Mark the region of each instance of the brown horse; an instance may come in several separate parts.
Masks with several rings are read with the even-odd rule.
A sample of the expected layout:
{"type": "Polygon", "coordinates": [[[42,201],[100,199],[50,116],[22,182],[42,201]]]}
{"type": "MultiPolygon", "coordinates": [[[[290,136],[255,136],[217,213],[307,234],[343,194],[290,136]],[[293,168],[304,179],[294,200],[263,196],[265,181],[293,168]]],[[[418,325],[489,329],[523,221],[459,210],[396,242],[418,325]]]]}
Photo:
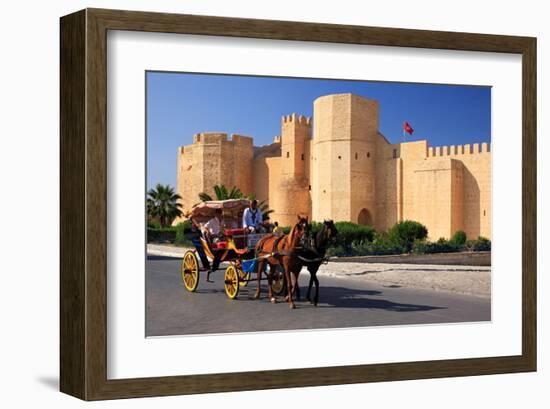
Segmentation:
{"type": "MultiPolygon", "coordinates": [[[[294,265],[298,262],[297,255],[297,250],[299,247],[304,233],[308,225],[308,219],[303,217],[298,216],[298,222],[294,225],[289,234],[282,236],[268,235],[262,238],[256,245],[256,257],[259,258],[257,266],[257,279],[258,284],[254,299],[258,299],[260,295],[261,288],[260,288],[262,272],[266,261],[270,266],[270,274],[266,273],[268,280],[268,297],[272,302],[276,302],[272,294],[272,271],[276,270],[277,266],[282,266],[286,282],[291,288],[291,281],[290,272],[294,265]]],[[[292,292],[291,290],[288,299],[290,308],[296,308],[292,298],[292,292]]]]}

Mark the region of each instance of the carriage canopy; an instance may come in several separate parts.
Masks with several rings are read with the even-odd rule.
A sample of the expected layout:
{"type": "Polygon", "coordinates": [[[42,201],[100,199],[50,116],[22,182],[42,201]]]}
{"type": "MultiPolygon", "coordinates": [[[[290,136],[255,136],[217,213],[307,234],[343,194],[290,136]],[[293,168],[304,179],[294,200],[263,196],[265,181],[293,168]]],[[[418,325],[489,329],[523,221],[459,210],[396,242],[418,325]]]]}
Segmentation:
{"type": "Polygon", "coordinates": [[[185,217],[193,219],[195,222],[202,223],[207,221],[214,217],[216,209],[221,209],[222,211],[224,220],[231,220],[239,224],[244,211],[250,204],[250,199],[228,199],[228,200],[224,200],[201,202],[193,206],[191,210],[185,213],[185,217]]]}

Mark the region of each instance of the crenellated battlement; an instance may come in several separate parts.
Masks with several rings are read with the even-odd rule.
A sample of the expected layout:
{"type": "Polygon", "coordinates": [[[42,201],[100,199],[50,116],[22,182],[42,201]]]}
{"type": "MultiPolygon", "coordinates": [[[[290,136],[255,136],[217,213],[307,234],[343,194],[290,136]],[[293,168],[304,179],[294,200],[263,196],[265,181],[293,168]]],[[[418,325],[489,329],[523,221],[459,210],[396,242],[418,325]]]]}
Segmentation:
{"type": "Polygon", "coordinates": [[[273,143],[281,143],[281,137],[280,135],[276,135],[275,137],[274,135],[273,143]]]}
{"type": "Polygon", "coordinates": [[[232,134],[230,140],[232,142],[237,145],[249,146],[253,146],[253,138],[249,136],[242,135],[236,134],[232,134]]]}
{"type": "Polygon", "coordinates": [[[293,123],[307,126],[311,126],[311,117],[306,117],[302,115],[298,115],[295,113],[290,114],[292,115],[283,115],[282,118],[282,123],[283,127],[286,124],[293,123]]]}
{"type": "Polygon", "coordinates": [[[427,158],[437,157],[452,156],[473,155],[480,154],[487,154],[492,151],[491,144],[485,143],[480,144],[476,143],[474,144],[456,145],[446,146],[428,147],[426,155],[427,158]]]}
{"type": "Polygon", "coordinates": [[[193,144],[213,144],[232,143],[238,145],[253,146],[253,138],[248,136],[233,134],[229,137],[228,137],[227,133],[213,132],[205,132],[201,133],[196,133],[193,138],[193,144]]]}

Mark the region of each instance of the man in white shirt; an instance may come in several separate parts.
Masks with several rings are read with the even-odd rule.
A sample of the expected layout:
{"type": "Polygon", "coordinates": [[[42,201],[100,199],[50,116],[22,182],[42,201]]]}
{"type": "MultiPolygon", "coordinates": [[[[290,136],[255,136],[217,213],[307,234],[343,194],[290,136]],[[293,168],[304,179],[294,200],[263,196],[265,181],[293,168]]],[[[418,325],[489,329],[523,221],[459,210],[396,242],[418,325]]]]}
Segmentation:
{"type": "Polygon", "coordinates": [[[253,232],[257,231],[260,226],[262,225],[263,221],[262,214],[261,210],[257,206],[258,202],[255,199],[250,202],[250,206],[244,210],[243,217],[243,228],[247,229],[249,232],[253,232]]]}
{"type": "Polygon", "coordinates": [[[206,223],[203,227],[204,231],[210,235],[211,236],[217,236],[220,234],[221,228],[221,222],[222,210],[220,209],[216,209],[215,212],[215,216],[206,223]]]}
{"type": "MultiPolygon", "coordinates": [[[[221,226],[222,210],[216,208],[214,217],[207,222],[202,227],[203,232],[209,241],[213,243],[218,240],[221,232],[221,226]]],[[[218,269],[221,261],[221,251],[214,251],[214,257],[211,268],[207,271],[207,282],[214,282],[210,278],[210,274],[218,269]]]]}

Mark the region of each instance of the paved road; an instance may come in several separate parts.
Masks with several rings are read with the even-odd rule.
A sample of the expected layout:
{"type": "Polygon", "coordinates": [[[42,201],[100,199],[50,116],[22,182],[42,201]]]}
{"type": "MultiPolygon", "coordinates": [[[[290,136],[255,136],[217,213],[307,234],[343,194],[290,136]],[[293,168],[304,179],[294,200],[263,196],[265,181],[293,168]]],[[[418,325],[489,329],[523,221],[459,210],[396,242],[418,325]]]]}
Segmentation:
{"type": "MultiPolygon", "coordinates": [[[[178,335],[278,330],[356,327],[390,325],[485,321],[491,320],[490,299],[429,290],[423,290],[394,286],[385,286],[369,283],[359,278],[343,278],[321,277],[320,303],[316,308],[305,301],[297,302],[297,310],[290,310],[286,302],[271,304],[266,297],[266,290],[264,286],[261,300],[252,300],[256,283],[251,283],[240,291],[238,299],[229,301],[224,291],[222,270],[213,274],[214,283],[206,283],[206,273],[201,273],[199,287],[196,293],[188,293],[182,283],[180,273],[180,259],[160,256],[149,256],[146,265],[146,332],[147,336],[178,335]]],[[[309,276],[304,273],[299,277],[303,295],[309,276]]]]}

